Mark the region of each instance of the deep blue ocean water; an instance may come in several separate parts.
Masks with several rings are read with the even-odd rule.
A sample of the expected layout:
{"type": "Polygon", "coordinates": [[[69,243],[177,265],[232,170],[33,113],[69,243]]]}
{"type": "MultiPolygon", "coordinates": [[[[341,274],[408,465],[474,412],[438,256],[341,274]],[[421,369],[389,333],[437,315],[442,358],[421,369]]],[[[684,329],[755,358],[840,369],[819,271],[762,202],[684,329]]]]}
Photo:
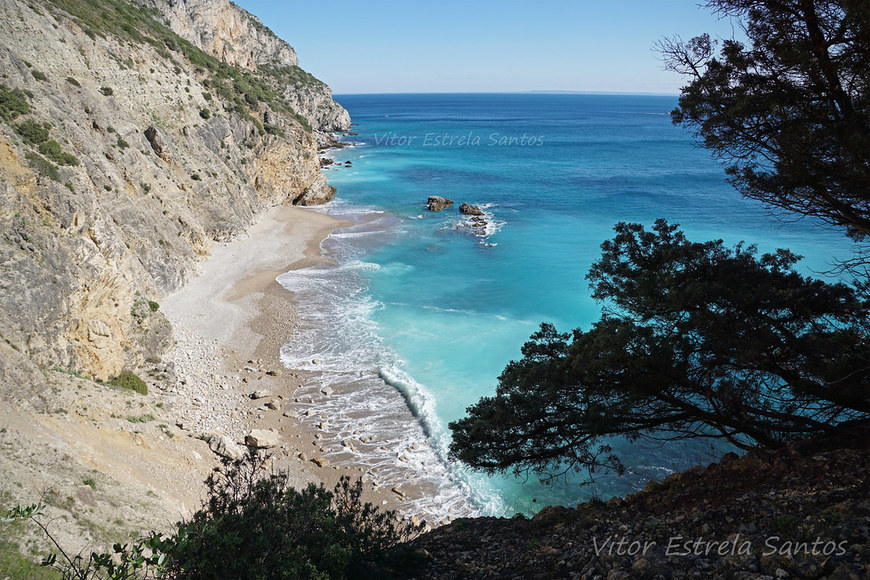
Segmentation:
{"type": "Polygon", "coordinates": [[[630,470],[624,478],[604,478],[594,486],[579,486],[578,475],[551,486],[542,486],[535,478],[485,477],[446,461],[447,423],[463,416],[465,407],[494,392],[499,373],[543,320],[564,331],[588,326],[599,317],[601,305],[592,302],[585,275],[617,221],[638,221],[650,227],[659,216],[680,224],[691,240],[723,239],[731,245],[744,240],[767,252],[784,246],[806,257],[799,267],[806,273],[830,269],[833,258],[850,256],[848,239],[812,220],[781,220],[770,215],[758,203],[742,199],[724,179],[723,169],[681,128],[672,126],[668,115],[677,97],[543,94],[338,95],[356,123],[353,147],[332,152],[335,163],[326,173],[338,190],[337,198],[322,210],[354,221],[359,225],[336,233],[323,244],[334,264],[287,274],[280,279],[302,301],[314,304],[298,335],[283,351],[285,362],[321,373],[313,392],[325,385],[345,385],[342,400],[329,400],[329,414],[344,418],[334,424],[337,462],[350,453],[379,467],[370,474],[386,483],[408,475],[392,469],[392,463],[404,464],[440,482],[430,510],[452,505],[456,512],[465,497],[482,513],[506,515],[555,503],[571,505],[593,494],[604,498],[636,490],[647,480],[714,459],[722,451],[701,443],[677,445],[617,444],[630,470]],[[486,209],[487,230],[475,230],[456,209],[464,201],[486,209]],[[437,214],[424,207],[431,194],[451,198],[455,206],[437,214]],[[365,446],[364,430],[390,433],[381,444],[365,446]],[[362,443],[347,446],[349,436],[362,443]]]}

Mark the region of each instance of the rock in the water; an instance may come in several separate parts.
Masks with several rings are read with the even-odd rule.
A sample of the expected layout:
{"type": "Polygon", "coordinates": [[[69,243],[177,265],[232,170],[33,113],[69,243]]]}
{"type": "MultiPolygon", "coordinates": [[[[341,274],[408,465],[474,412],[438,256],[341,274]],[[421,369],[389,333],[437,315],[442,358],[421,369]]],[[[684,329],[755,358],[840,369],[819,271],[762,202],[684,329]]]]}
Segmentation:
{"type": "Polygon", "coordinates": [[[469,203],[463,202],[459,207],[459,211],[464,215],[481,216],[485,215],[484,211],[478,207],[469,203]]]}
{"type": "Polygon", "coordinates": [[[429,196],[427,203],[427,209],[434,212],[441,211],[446,208],[451,206],[455,203],[453,201],[444,197],[438,196],[429,196]]]}
{"type": "Polygon", "coordinates": [[[267,390],[258,390],[254,392],[250,395],[251,400],[252,399],[258,399],[270,397],[273,396],[271,392],[267,390]]]}
{"type": "Polygon", "coordinates": [[[230,437],[223,435],[214,435],[209,441],[209,447],[216,454],[234,461],[242,459],[245,453],[243,448],[233,441],[230,437]]]}
{"type": "Polygon", "coordinates": [[[246,444],[252,447],[263,449],[277,447],[279,443],[279,434],[272,430],[254,429],[246,437],[246,444]]]}

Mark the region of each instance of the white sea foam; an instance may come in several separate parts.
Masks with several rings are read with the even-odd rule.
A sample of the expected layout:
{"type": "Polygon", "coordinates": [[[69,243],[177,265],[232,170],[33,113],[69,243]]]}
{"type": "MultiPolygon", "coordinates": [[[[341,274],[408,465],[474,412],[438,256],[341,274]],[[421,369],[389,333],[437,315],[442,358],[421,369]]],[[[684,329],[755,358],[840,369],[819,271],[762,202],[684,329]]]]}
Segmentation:
{"type": "Polygon", "coordinates": [[[366,244],[389,233],[388,226],[395,223],[392,217],[345,204],[335,203],[324,210],[336,215],[357,217],[358,225],[335,233],[323,243],[325,253],[338,264],[333,266],[320,265],[283,274],[277,279],[286,289],[293,292],[299,304],[299,323],[290,340],[281,350],[281,360],[288,367],[310,371],[310,380],[293,394],[303,427],[321,435],[319,441],[332,465],[367,465],[366,474],[374,483],[383,486],[396,486],[411,481],[424,485],[431,491],[407,508],[430,521],[446,521],[451,517],[506,513],[499,496],[482,483],[470,485],[479,477],[463,466],[447,460],[448,436],[436,413],[434,396],[405,371],[398,355],[384,344],[371,315],[384,306],[368,295],[364,274],[382,267],[362,259],[366,244]]]}

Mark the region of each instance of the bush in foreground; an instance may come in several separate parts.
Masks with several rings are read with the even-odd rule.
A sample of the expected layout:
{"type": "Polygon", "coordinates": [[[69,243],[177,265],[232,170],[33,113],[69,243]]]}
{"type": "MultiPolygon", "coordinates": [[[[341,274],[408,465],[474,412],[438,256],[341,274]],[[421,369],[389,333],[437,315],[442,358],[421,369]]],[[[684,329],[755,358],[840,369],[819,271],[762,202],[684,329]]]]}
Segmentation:
{"type": "Polygon", "coordinates": [[[131,545],[114,544],[114,553],[68,556],[55,542],[46,526],[37,519],[44,509],[39,505],[13,508],[2,521],[33,520],[60,550],[60,554],[51,556],[42,563],[60,571],[64,578],[76,579],[83,578],[143,579],[147,578],[188,579],[235,578],[260,579],[285,578],[383,578],[392,576],[396,567],[406,562],[410,552],[398,545],[418,532],[420,528],[399,521],[393,512],[384,512],[361,500],[362,483],[343,476],[332,492],[311,484],[301,492],[289,487],[287,472],[265,470],[267,458],[254,453],[237,462],[226,461],[206,481],[209,496],[202,508],[188,521],[179,523],[175,533],[167,537],[152,531],[149,536],[131,545]]]}

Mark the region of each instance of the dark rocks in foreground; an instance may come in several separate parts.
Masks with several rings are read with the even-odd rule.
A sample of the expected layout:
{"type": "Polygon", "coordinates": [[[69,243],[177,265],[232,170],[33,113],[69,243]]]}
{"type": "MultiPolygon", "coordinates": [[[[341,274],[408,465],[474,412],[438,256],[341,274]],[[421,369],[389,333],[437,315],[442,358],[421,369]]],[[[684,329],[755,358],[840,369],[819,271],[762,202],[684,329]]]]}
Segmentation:
{"type": "Polygon", "coordinates": [[[445,208],[453,206],[454,202],[451,200],[441,196],[429,196],[427,203],[427,209],[430,211],[436,212],[444,210],[445,208]]]}
{"type": "Polygon", "coordinates": [[[798,442],[776,451],[752,451],[740,458],[731,452],[715,464],[672,475],[660,483],[649,483],[644,491],[621,498],[582,504],[575,509],[549,506],[533,517],[460,519],[417,538],[411,543],[426,562],[408,575],[417,578],[870,578],[870,426],[851,427],[846,436],[821,442],[798,442]]]}

